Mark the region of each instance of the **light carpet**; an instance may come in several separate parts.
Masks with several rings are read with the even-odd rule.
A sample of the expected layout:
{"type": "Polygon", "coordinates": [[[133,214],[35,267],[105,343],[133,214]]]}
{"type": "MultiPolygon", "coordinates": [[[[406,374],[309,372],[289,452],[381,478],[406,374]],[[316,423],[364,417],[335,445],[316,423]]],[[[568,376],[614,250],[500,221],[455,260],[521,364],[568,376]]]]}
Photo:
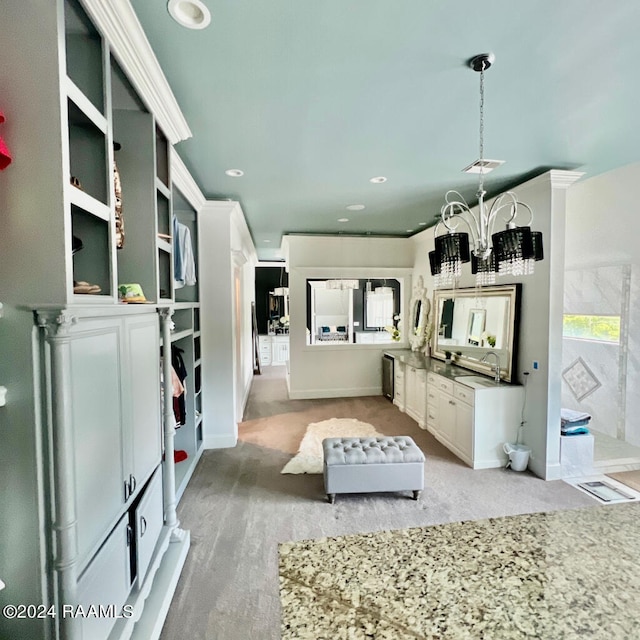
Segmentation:
{"type": "Polygon", "coordinates": [[[485,638],[500,639],[532,638],[547,640],[588,638],[604,640],[637,638],[640,631],[640,610],[633,599],[640,589],[640,576],[636,569],[640,560],[640,504],[532,514],[289,543],[279,544],[279,578],[282,615],[281,640],[316,640],[320,638],[395,640],[453,640],[485,638]]]}
{"type": "Polygon", "coordinates": [[[283,467],[281,474],[323,474],[323,453],[322,442],[325,438],[340,437],[377,437],[385,435],[378,432],[373,425],[353,418],[333,418],[308,425],[297,454],[283,467]]]}

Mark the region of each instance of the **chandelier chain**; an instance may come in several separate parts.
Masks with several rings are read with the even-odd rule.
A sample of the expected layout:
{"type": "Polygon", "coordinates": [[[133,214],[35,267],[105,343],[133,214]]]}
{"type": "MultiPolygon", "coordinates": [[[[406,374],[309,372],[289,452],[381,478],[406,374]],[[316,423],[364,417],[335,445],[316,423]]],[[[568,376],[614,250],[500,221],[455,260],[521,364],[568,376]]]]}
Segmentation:
{"type": "Polygon", "coordinates": [[[483,165],[484,155],[484,140],[483,142],[484,134],[484,72],[485,64],[483,61],[480,73],[480,96],[479,111],[480,115],[479,124],[479,155],[480,163],[479,186],[479,192],[484,190],[483,184],[484,182],[484,169],[483,165]]]}

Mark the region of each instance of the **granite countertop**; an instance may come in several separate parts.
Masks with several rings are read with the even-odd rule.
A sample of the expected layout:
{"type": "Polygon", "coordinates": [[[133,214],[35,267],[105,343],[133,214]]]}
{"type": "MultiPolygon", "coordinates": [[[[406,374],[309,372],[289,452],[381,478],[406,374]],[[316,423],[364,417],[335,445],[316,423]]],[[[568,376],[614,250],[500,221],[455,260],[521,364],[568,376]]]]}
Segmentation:
{"type": "Polygon", "coordinates": [[[515,386],[503,381],[497,383],[490,377],[454,364],[446,364],[444,361],[426,356],[419,352],[414,352],[408,349],[386,350],[383,355],[388,355],[407,366],[417,369],[425,369],[430,372],[460,383],[475,389],[494,388],[508,386],[515,386]]]}
{"type": "Polygon", "coordinates": [[[512,640],[519,639],[554,640],[600,639],[605,640],[627,640],[640,637],[640,608],[637,601],[640,584],[640,503],[630,503],[548,513],[541,513],[282,544],[279,550],[283,640],[351,639],[402,640],[512,640]]]}

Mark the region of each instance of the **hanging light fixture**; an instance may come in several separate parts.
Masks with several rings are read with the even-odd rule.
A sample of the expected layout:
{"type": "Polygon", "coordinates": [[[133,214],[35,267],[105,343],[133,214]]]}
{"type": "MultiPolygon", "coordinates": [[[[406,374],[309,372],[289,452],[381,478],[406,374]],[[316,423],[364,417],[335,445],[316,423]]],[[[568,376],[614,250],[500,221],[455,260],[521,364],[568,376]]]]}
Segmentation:
{"type": "Polygon", "coordinates": [[[541,232],[531,232],[530,225],[533,217],[531,208],[518,200],[514,192],[506,192],[495,199],[489,209],[485,203],[484,175],[504,162],[484,159],[484,73],[496,59],[492,53],[478,55],[469,61],[469,66],[480,75],[480,94],[479,159],[464,170],[479,175],[477,212],[473,212],[459,191],[451,190],[445,194],[445,203],[441,209],[441,219],[435,227],[435,251],[430,253],[431,272],[441,286],[448,286],[461,274],[461,265],[472,260],[472,272],[476,274],[478,284],[492,284],[495,280],[495,271],[500,275],[526,275],[532,273],[534,261],[543,259],[542,236],[541,232]],[[506,229],[494,233],[494,226],[499,219],[504,223],[506,229]],[[442,223],[448,232],[443,235],[437,235],[442,223]],[[469,233],[457,230],[462,223],[469,233]]]}
{"type": "Polygon", "coordinates": [[[327,280],[325,283],[325,287],[328,289],[344,290],[351,289],[359,289],[359,280],[351,279],[334,279],[332,280],[327,280]]]}

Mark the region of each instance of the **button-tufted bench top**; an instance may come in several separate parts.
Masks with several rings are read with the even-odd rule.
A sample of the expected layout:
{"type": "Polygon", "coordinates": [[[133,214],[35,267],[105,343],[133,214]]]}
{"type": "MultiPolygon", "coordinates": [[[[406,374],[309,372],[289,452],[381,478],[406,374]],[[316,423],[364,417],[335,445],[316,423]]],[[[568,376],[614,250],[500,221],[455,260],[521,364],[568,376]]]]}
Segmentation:
{"type": "Polygon", "coordinates": [[[327,438],[323,440],[324,461],[327,466],[340,465],[396,463],[411,462],[424,462],[425,458],[422,452],[411,438],[407,436],[398,436],[394,437],[363,437],[327,438]]]}

